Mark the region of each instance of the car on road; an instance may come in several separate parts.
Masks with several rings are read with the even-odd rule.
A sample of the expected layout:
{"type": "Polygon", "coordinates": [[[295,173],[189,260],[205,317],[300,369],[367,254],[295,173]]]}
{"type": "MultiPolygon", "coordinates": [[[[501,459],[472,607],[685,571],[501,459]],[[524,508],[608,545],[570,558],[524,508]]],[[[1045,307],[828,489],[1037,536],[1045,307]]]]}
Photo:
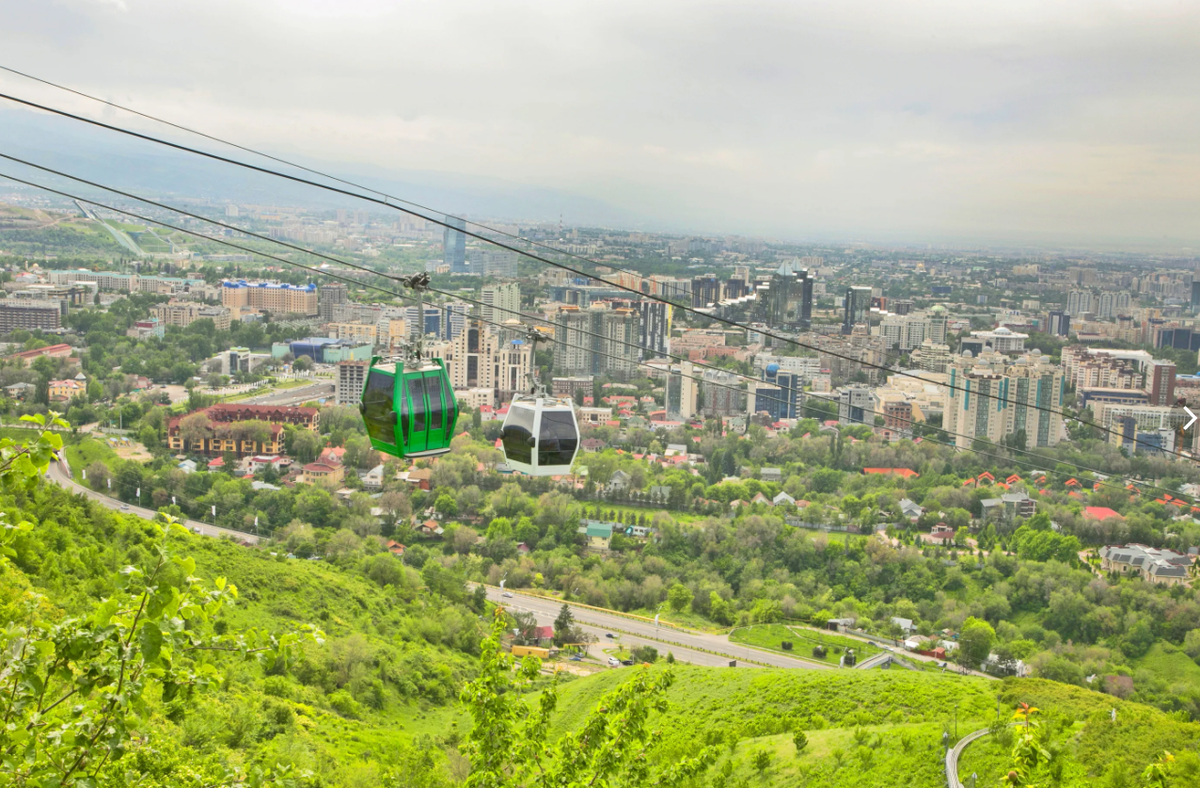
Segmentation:
{"type": "Polygon", "coordinates": [[[127,504],[123,504],[120,506],[120,510],[125,511],[129,511],[131,507],[127,504]]]}
{"type": "Polygon", "coordinates": [[[568,657],[569,661],[582,661],[583,659],[582,655],[575,654],[568,657]]]}
{"type": "Polygon", "coordinates": [[[615,635],[611,633],[606,633],[604,638],[611,639],[615,639],[615,635]]]}
{"type": "Polygon", "coordinates": [[[513,598],[513,594],[509,592],[505,592],[501,595],[506,598],[513,598]]]}
{"type": "Polygon", "coordinates": [[[618,667],[622,665],[621,661],[614,657],[609,657],[608,661],[609,667],[618,667]]]}
{"type": "Polygon", "coordinates": [[[621,664],[625,666],[632,666],[635,662],[631,659],[626,659],[628,660],[623,660],[622,659],[621,664]]]}

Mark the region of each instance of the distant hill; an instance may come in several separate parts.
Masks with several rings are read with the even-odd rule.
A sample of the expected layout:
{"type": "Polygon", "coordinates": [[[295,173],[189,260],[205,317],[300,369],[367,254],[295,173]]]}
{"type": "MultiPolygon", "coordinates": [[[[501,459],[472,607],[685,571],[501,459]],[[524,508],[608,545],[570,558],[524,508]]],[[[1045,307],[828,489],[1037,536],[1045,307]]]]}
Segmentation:
{"type": "MultiPolygon", "coordinates": [[[[388,209],[266,175],[259,174],[61,118],[19,110],[0,110],[0,143],[8,153],[106,184],[135,190],[148,196],[176,196],[195,200],[304,207],[312,209],[344,207],[387,213],[388,209]]],[[[432,171],[396,170],[301,158],[273,150],[268,152],[454,215],[518,222],[557,222],[561,216],[570,224],[644,226],[644,218],[597,200],[577,194],[496,179],[432,171]]],[[[269,168],[289,170],[282,165],[166,128],[141,123],[136,126],[118,114],[113,123],[269,168]]],[[[25,169],[5,161],[0,170],[19,174],[25,169]]],[[[320,179],[292,169],[291,173],[315,180],[320,179]]],[[[46,183],[46,175],[36,174],[35,180],[46,183]]]]}

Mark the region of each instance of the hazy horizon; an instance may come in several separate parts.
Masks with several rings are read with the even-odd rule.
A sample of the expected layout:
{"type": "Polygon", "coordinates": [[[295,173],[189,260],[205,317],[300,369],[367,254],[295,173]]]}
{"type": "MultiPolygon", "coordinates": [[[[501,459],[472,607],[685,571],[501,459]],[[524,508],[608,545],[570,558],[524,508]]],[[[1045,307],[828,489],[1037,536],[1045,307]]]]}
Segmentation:
{"type": "MultiPolygon", "coordinates": [[[[583,213],[607,206],[634,227],[799,240],[912,244],[1154,249],[1187,254],[1200,247],[1200,145],[1191,131],[1200,106],[1193,87],[1200,72],[1200,8],[1160,2],[989,3],[966,6],[944,2],[735,5],[731,3],[569,6],[543,3],[406,5],[378,2],[151,3],[144,0],[60,0],[42,5],[0,0],[2,63],[271,152],[339,164],[358,173],[366,166],[512,184],[545,211],[547,195],[560,195],[567,223],[588,223],[583,213]]],[[[0,90],[145,128],[96,105],[0,72],[0,90]]]]}

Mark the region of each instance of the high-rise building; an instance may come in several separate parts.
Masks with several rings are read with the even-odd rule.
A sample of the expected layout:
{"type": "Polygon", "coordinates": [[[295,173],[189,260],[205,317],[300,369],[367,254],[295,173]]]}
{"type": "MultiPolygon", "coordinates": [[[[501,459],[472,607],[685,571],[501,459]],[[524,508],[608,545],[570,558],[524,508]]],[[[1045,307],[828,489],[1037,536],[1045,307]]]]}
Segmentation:
{"type": "Polygon", "coordinates": [[[481,307],[480,315],[483,320],[492,323],[503,323],[512,319],[520,320],[520,309],[521,295],[518,283],[514,282],[489,285],[482,288],[480,299],[484,306],[481,307]]]}
{"type": "Polygon", "coordinates": [[[743,413],[745,392],[741,388],[741,378],[734,373],[720,370],[706,369],[703,374],[704,413],[708,417],[718,417],[731,416],[743,413]]]}
{"type": "Polygon", "coordinates": [[[1055,446],[1061,438],[1063,419],[1061,411],[1065,386],[1063,370],[1036,350],[1015,360],[987,350],[977,358],[959,356],[949,367],[950,381],[944,416],[947,432],[956,434],[957,447],[967,449],[977,438],[997,443],[1007,436],[1024,430],[1027,448],[1055,446]]]}
{"type": "Polygon", "coordinates": [[[1093,312],[1093,299],[1091,291],[1085,290],[1077,290],[1068,292],[1065,312],[1072,317],[1080,317],[1085,314],[1093,312]]]}
{"type": "Polygon", "coordinates": [[[667,379],[666,392],[666,404],[667,416],[669,420],[685,421],[691,419],[696,415],[698,404],[698,384],[695,376],[693,364],[688,361],[684,361],[677,365],[673,365],[670,369],[667,379]]]}
{"type": "Polygon", "coordinates": [[[846,291],[843,301],[843,319],[842,334],[850,334],[854,326],[867,323],[872,294],[872,287],[850,286],[846,291]]]}
{"type": "Polygon", "coordinates": [[[948,313],[945,307],[939,304],[933,306],[928,310],[929,320],[929,329],[926,336],[935,344],[947,344],[948,324],[948,313]]]}
{"type": "Polygon", "coordinates": [[[424,314],[423,322],[418,319],[418,307],[414,305],[404,307],[403,316],[407,333],[411,337],[415,337],[418,331],[427,336],[441,337],[443,334],[441,326],[442,309],[436,305],[425,304],[423,308],[424,314]]]}
{"type": "Polygon", "coordinates": [[[910,365],[917,369],[928,372],[944,373],[950,362],[950,347],[946,344],[933,343],[931,339],[926,338],[919,347],[913,349],[910,356],[910,365]]]}
{"type": "Polygon", "coordinates": [[[722,282],[714,273],[703,276],[693,278],[691,284],[692,308],[703,308],[721,301],[723,294],[722,282]]]}
{"type": "Polygon", "coordinates": [[[636,310],[625,308],[609,308],[608,304],[601,302],[584,309],[573,307],[561,307],[555,319],[554,366],[559,374],[575,375],[579,374],[628,376],[636,370],[639,358],[640,316],[636,310]]]}
{"type": "Polygon", "coordinates": [[[443,264],[449,266],[451,273],[470,273],[466,258],[466,236],[462,231],[466,229],[466,221],[460,218],[446,216],[445,221],[448,226],[444,228],[443,239],[443,264]]]}
{"type": "Polygon", "coordinates": [[[244,308],[267,311],[277,315],[296,314],[307,316],[318,316],[318,292],[315,283],[304,286],[266,282],[227,281],[222,282],[221,295],[222,305],[232,308],[244,308]]]}
{"type": "Polygon", "coordinates": [[[335,403],[339,405],[358,405],[361,401],[361,397],[370,365],[370,361],[357,361],[352,360],[337,362],[337,383],[335,391],[335,403]]]}
{"type": "Polygon", "coordinates": [[[1176,366],[1173,362],[1156,360],[1146,366],[1146,388],[1149,393],[1149,404],[1161,406],[1175,406],[1176,366]]]}
{"type": "Polygon", "coordinates": [[[348,289],[344,283],[321,284],[318,289],[318,314],[321,322],[330,322],[334,320],[333,313],[333,305],[345,303],[349,300],[348,289]]]}
{"type": "Polygon", "coordinates": [[[480,252],[478,270],[485,276],[501,278],[518,278],[518,257],[517,253],[501,249],[485,249],[480,252]]]}
{"type": "Polygon", "coordinates": [[[458,337],[465,327],[470,311],[470,305],[464,302],[453,301],[442,305],[443,314],[441,323],[442,327],[442,338],[452,340],[458,337]]]}
{"type": "Polygon", "coordinates": [[[1048,333],[1053,336],[1067,337],[1070,333],[1070,314],[1063,311],[1057,310],[1048,312],[1047,327],[1048,333]]]}
{"type": "Polygon", "coordinates": [[[1104,291],[1099,294],[1096,316],[1099,320],[1110,320],[1114,318],[1116,314],[1116,293],[1109,291],[1104,291]]]}
{"type": "Polygon", "coordinates": [[[772,274],[766,294],[767,301],[765,319],[773,325],[786,325],[806,329],[811,328],[814,282],[814,278],[808,269],[802,268],[793,262],[789,261],[781,264],[777,270],[772,274]]]}
{"type": "Polygon", "coordinates": [[[839,394],[839,424],[874,424],[874,398],[870,389],[864,386],[849,386],[842,389],[839,394]]]}
{"type": "Polygon", "coordinates": [[[905,400],[887,400],[883,405],[884,427],[889,430],[905,437],[911,437],[914,412],[912,402],[905,400]]]}
{"type": "Polygon", "coordinates": [[[62,308],[59,302],[7,298],[0,301],[0,333],[6,334],[19,329],[57,329],[61,328],[62,308]]]}
{"type": "Polygon", "coordinates": [[[1200,307],[1200,279],[1194,279],[1191,284],[1191,305],[1194,312],[1200,307]]]}
{"type": "Polygon", "coordinates": [[[644,299],[636,302],[640,320],[640,345],[642,349],[642,359],[647,360],[656,356],[665,356],[669,352],[672,306],[663,302],[644,299]]]}
{"type": "Polygon", "coordinates": [[[750,384],[747,395],[749,416],[765,411],[773,420],[800,418],[803,410],[804,400],[803,378],[794,372],[783,370],[777,365],[772,363],[763,372],[762,381],[750,384]]]}

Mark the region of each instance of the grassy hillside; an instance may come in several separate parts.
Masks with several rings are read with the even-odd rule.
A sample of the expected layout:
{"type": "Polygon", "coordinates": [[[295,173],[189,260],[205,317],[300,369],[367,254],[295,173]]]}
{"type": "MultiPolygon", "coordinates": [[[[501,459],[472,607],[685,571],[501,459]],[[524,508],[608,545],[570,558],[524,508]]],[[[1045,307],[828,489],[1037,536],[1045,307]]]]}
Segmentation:
{"type": "MultiPolygon", "coordinates": [[[[700,742],[717,746],[721,753],[709,776],[713,785],[834,786],[943,786],[942,732],[955,733],[955,707],[959,735],[991,725],[999,714],[1007,721],[1017,701],[1030,702],[1044,710],[1044,723],[1054,730],[1055,750],[1061,750],[1061,786],[1083,786],[1112,770],[1136,775],[1165,748],[1180,754],[1179,770],[1190,769],[1200,737],[1200,725],[1182,722],[1156,709],[1067,685],[1030,679],[993,682],[983,679],[902,671],[846,672],[712,669],[675,665],[676,682],[668,692],[669,707],[656,722],[664,736],[653,756],[666,760],[700,742]],[[798,727],[805,731],[807,746],[798,753],[791,732],[798,727]],[[1113,726],[1108,715],[1114,704],[1118,709],[1118,724],[1113,726]]],[[[557,725],[560,732],[572,728],[623,676],[620,670],[572,683],[562,689],[557,725]]],[[[980,786],[995,785],[1008,766],[1010,745],[988,737],[968,747],[962,763],[963,776],[978,772],[980,786]]]]}

